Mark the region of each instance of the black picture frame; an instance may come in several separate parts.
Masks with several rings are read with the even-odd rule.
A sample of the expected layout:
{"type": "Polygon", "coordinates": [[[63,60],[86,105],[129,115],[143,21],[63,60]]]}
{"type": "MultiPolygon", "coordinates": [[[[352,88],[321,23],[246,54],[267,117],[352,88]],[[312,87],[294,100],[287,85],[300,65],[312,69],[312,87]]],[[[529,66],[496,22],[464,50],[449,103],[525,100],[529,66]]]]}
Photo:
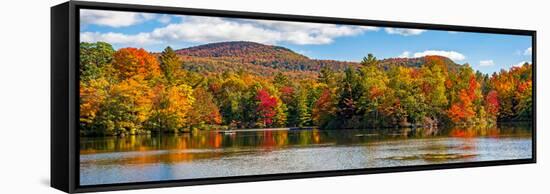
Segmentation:
{"type": "Polygon", "coordinates": [[[507,29],[448,25],[369,20],[311,16],[278,14],[184,8],[139,5],[76,1],[71,1],[51,7],[51,186],[62,191],[71,193],[135,189],[228,183],[304,178],[397,172],[474,167],[536,163],[536,69],[536,31],[530,30],[507,29]],[[79,12],[81,8],[91,9],[159,13],[242,18],[322,23],[377,26],[382,27],[391,27],[488,33],[500,34],[525,35],[532,37],[533,93],[533,103],[532,159],[525,159],[492,161],[410,166],[358,169],[278,174],[196,179],[129,183],[86,186],[79,186],[79,135],[78,131],[79,97],[78,47],[79,41],[79,12]]]}

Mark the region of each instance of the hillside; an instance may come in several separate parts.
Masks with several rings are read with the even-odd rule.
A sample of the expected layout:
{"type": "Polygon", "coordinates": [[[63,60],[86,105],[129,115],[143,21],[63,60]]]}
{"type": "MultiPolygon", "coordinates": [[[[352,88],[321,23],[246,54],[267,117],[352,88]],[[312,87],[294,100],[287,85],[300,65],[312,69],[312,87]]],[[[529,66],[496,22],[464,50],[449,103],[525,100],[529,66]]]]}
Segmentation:
{"type": "MultiPolygon", "coordinates": [[[[267,45],[253,42],[239,41],[233,42],[224,42],[207,44],[176,50],[175,52],[184,59],[187,65],[186,68],[193,70],[219,71],[245,69],[264,75],[270,75],[273,70],[294,71],[302,71],[317,72],[323,67],[327,66],[334,70],[341,71],[349,67],[359,67],[360,63],[331,60],[325,60],[311,59],[284,47],[267,45]]],[[[396,66],[419,67],[427,62],[425,56],[420,58],[392,58],[380,60],[380,65],[386,69],[396,66]]],[[[460,65],[447,58],[437,56],[450,69],[457,69],[460,65]]]]}
{"type": "Polygon", "coordinates": [[[300,60],[308,60],[307,57],[296,53],[289,49],[283,47],[266,45],[258,43],[253,42],[239,41],[233,42],[223,42],[207,44],[182,49],[174,51],[180,55],[200,57],[240,57],[248,59],[258,58],[275,60],[285,58],[300,60]]]}
{"type": "Polygon", "coordinates": [[[181,56],[192,61],[198,58],[229,62],[235,62],[245,64],[257,65],[276,69],[304,71],[318,71],[324,66],[328,66],[335,70],[341,70],[351,66],[357,66],[357,63],[332,60],[321,60],[311,59],[295,52],[287,48],[276,46],[267,45],[251,42],[238,41],[236,42],[225,42],[208,44],[182,49],[176,50],[176,53],[181,56]]]}

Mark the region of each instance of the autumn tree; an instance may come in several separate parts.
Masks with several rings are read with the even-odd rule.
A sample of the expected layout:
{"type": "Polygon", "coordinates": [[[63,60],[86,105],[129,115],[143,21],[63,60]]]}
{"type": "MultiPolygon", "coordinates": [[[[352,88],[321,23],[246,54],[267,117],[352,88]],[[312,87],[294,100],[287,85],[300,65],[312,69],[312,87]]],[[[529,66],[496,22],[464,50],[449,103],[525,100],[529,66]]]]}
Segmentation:
{"type": "Polygon", "coordinates": [[[80,44],[79,52],[80,66],[79,64],[80,78],[81,80],[86,81],[99,78],[103,72],[102,71],[104,66],[108,65],[112,62],[114,51],[113,47],[109,44],[104,42],[90,43],[84,42],[80,44]]]}
{"type": "Polygon", "coordinates": [[[468,65],[462,67],[457,74],[457,76],[450,85],[451,91],[458,91],[458,93],[451,93],[451,103],[450,107],[447,111],[449,117],[453,122],[458,123],[471,123],[475,121],[471,120],[477,117],[476,113],[481,110],[481,100],[482,102],[480,86],[476,79],[472,69],[468,65]]]}
{"type": "Polygon", "coordinates": [[[432,107],[432,110],[427,113],[433,118],[441,116],[441,114],[444,114],[444,110],[448,105],[448,100],[446,94],[446,89],[445,85],[446,77],[446,71],[439,65],[436,64],[432,65],[425,65],[420,68],[420,71],[422,76],[420,85],[422,93],[426,98],[426,103],[432,107]]]}
{"type": "Polygon", "coordinates": [[[416,126],[437,123],[455,125],[478,124],[500,121],[519,121],[531,119],[533,114],[533,100],[532,65],[526,64],[489,75],[474,70],[467,64],[459,65],[442,56],[429,56],[413,59],[390,59],[378,60],[371,53],[359,63],[324,60],[311,60],[299,55],[286,59],[273,53],[218,50],[221,56],[206,49],[192,55],[185,55],[168,47],[158,55],[136,48],[123,48],[116,51],[107,43],[93,43],[80,43],[80,123],[83,134],[113,135],[122,134],[139,134],[147,131],[162,132],[176,132],[192,128],[205,129],[216,126],[233,128],[282,127],[318,126],[323,129],[416,126]]]}
{"type": "Polygon", "coordinates": [[[517,113],[517,118],[521,120],[528,120],[532,118],[533,114],[533,98],[532,93],[533,95],[532,87],[532,83],[531,79],[526,81],[522,81],[518,86],[517,95],[516,93],[516,98],[518,102],[515,108],[518,112],[517,113]]]}
{"type": "Polygon", "coordinates": [[[422,122],[429,112],[429,106],[427,103],[426,97],[422,91],[422,72],[417,69],[402,67],[395,67],[390,70],[389,75],[390,80],[389,85],[393,94],[391,106],[393,120],[401,125],[418,124],[422,122]]]}
{"type": "Polygon", "coordinates": [[[275,76],[273,80],[273,84],[277,87],[280,88],[286,86],[290,86],[291,84],[291,83],[288,77],[282,73],[280,72],[278,72],[275,76]]]}
{"type": "Polygon", "coordinates": [[[326,66],[325,66],[323,67],[322,67],[319,73],[318,79],[318,82],[326,84],[329,88],[331,88],[335,89],[337,80],[335,72],[333,70],[326,66]]]}
{"type": "Polygon", "coordinates": [[[176,133],[181,129],[190,125],[188,118],[188,116],[195,101],[192,92],[192,87],[183,84],[181,85],[170,86],[158,85],[154,90],[155,95],[151,103],[153,107],[151,115],[147,123],[147,128],[153,131],[162,132],[169,132],[176,133]]]}
{"type": "Polygon", "coordinates": [[[256,98],[257,102],[257,106],[256,111],[258,111],[259,119],[259,123],[263,126],[270,126],[273,122],[273,118],[276,116],[277,112],[276,110],[277,102],[276,98],[270,95],[266,90],[262,89],[257,92],[256,98]]]}
{"type": "Polygon", "coordinates": [[[284,103],[283,103],[281,99],[277,98],[277,105],[275,108],[276,114],[273,119],[273,126],[278,127],[287,127],[288,111],[288,106],[284,103]]]}
{"type": "Polygon", "coordinates": [[[92,125],[99,110],[106,98],[108,94],[109,84],[104,78],[99,78],[97,79],[92,79],[88,81],[81,81],[79,93],[80,98],[79,103],[80,101],[80,123],[84,125],[85,128],[90,129],[90,125],[92,125]]]}
{"type": "Polygon", "coordinates": [[[101,104],[94,121],[95,128],[102,134],[121,134],[128,133],[133,134],[139,131],[142,127],[143,122],[149,118],[151,112],[154,93],[144,82],[146,81],[139,77],[128,79],[110,87],[103,103],[101,104]]]}
{"type": "Polygon", "coordinates": [[[127,79],[137,75],[143,76],[145,79],[149,79],[160,76],[160,68],[158,60],[152,55],[143,49],[131,48],[122,48],[115,52],[113,58],[113,63],[114,67],[119,75],[121,79],[127,79]]]}
{"type": "Polygon", "coordinates": [[[227,72],[222,77],[220,81],[219,86],[220,90],[216,92],[215,100],[217,100],[220,108],[223,123],[234,127],[243,125],[242,121],[245,115],[245,110],[241,107],[242,103],[251,97],[247,90],[249,86],[236,74],[227,72]]]}
{"type": "Polygon", "coordinates": [[[203,88],[196,88],[193,92],[193,97],[195,100],[191,107],[187,116],[188,118],[188,124],[192,126],[201,126],[206,124],[209,125],[217,125],[221,124],[222,120],[219,110],[217,106],[214,102],[213,97],[208,91],[203,88]]]}
{"type": "Polygon", "coordinates": [[[313,124],[314,124],[322,128],[329,128],[331,127],[331,123],[335,118],[336,109],[333,95],[329,89],[325,89],[322,93],[320,97],[315,103],[314,107],[312,110],[312,114],[313,124]]]}
{"type": "Polygon", "coordinates": [[[359,99],[359,109],[365,113],[365,117],[363,123],[367,126],[376,126],[380,125],[382,120],[380,113],[382,106],[388,98],[390,91],[388,87],[389,79],[384,71],[380,69],[380,68],[373,64],[373,56],[369,55],[368,61],[372,61],[360,69],[361,82],[360,83],[364,89],[363,93],[359,99]]]}
{"type": "Polygon", "coordinates": [[[365,90],[357,73],[353,68],[346,69],[344,77],[339,86],[337,108],[337,121],[342,122],[341,127],[348,128],[356,126],[360,123],[364,113],[359,107],[359,103],[360,99],[365,92],[365,90]]]}
{"type": "Polygon", "coordinates": [[[498,93],[494,90],[492,90],[487,94],[486,99],[486,108],[487,112],[491,118],[491,120],[492,118],[495,122],[499,112],[499,106],[498,93]]]}
{"type": "Polygon", "coordinates": [[[166,79],[172,84],[179,71],[181,67],[182,62],[171,47],[166,47],[162,52],[159,58],[160,63],[160,67],[166,79]]]}
{"type": "Polygon", "coordinates": [[[79,67],[80,75],[80,121],[84,128],[89,129],[98,111],[101,104],[105,99],[109,85],[109,78],[105,72],[109,70],[108,69],[112,60],[112,54],[115,52],[110,44],[104,42],[90,43],[83,42],[80,45],[79,51],[80,53],[79,57],[80,61],[79,67]]]}
{"type": "Polygon", "coordinates": [[[490,87],[497,92],[499,101],[499,107],[498,120],[529,120],[532,116],[532,65],[527,63],[518,67],[512,67],[509,71],[501,70],[497,75],[496,73],[491,76],[489,83],[490,87]]]}
{"type": "Polygon", "coordinates": [[[451,106],[447,112],[449,117],[452,121],[456,123],[463,122],[468,122],[474,117],[476,113],[473,106],[472,100],[465,89],[464,91],[464,89],[460,91],[458,100],[451,104],[451,106]]]}

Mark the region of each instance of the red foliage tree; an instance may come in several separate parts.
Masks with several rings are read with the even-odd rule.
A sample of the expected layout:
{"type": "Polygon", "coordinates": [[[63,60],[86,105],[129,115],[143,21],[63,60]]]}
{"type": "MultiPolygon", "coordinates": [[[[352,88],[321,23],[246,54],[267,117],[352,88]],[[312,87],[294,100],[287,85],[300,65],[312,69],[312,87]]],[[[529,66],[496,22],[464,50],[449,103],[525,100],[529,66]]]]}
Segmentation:
{"type": "Polygon", "coordinates": [[[328,117],[332,114],[334,114],[334,106],[332,100],[333,100],[329,89],[325,89],[317,101],[316,101],[312,111],[313,122],[318,125],[323,125],[327,123],[329,119],[328,117]]]}
{"type": "Polygon", "coordinates": [[[294,93],[294,88],[288,86],[284,86],[279,90],[281,94],[280,95],[281,100],[285,103],[287,104],[291,103],[294,93]]]}
{"type": "Polygon", "coordinates": [[[273,123],[273,119],[276,114],[277,113],[275,109],[277,105],[277,100],[276,98],[271,96],[266,90],[262,89],[258,91],[256,96],[256,100],[258,100],[258,104],[257,109],[260,119],[264,126],[270,125],[273,123]]]}
{"type": "Polygon", "coordinates": [[[494,90],[493,90],[489,92],[486,97],[486,103],[487,111],[490,115],[495,116],[498,114],[499,108],[498,93],[494,90]]]}
{"type": "Polygon", "coordinates": [[[469,99],[473,101],[476,97],[476,91],[479,87],[479,83],[476,80],[475,76],[472,75],[469,80],[468,95],[469,99]]]}

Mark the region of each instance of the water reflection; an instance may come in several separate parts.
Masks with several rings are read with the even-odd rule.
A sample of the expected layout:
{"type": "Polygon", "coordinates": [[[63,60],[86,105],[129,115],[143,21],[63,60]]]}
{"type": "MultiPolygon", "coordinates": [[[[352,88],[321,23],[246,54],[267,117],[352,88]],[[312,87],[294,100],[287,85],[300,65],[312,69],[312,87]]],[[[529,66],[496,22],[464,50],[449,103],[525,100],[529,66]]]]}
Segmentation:
{"type": "Polygon", "coordinates": [[[510,125],[506,126],[486,128],[467,127],[459,127],[443,129],[425,129],[421,128],[387,129],[343,130],[320,130],[316,129],[308,130],[283,130],[240,132],[227,134],[219,131],[200,131],[192,134],[188,133],[179,135],[166,135],[160,136],[152,135],[117,137],[94,137],[96,138],[82,137],[80,140],[80,155],[99,153],[110,152],[144,151],[153,150],[177,150],[200,149],[233,148],[254,147],[268,149],[273,149],[291,146],[347,145],[360,144],[383,141],[423,138],[451,137],[466,138],[482,137],[495,138],[512,136],[517,137],[519,136],[526,137],[531,137],[531,127],[527,125],[510,125]]]}
{"type": "Polygon", "coordinates": [[[460,127],[436,129],[376,129],[354,130],[297,130],[247,131],[228,133],[217,131],[201,131],[191,134],[153,136],[137,136],[90,138],[82,137],[80,141],[80,172],[81,184],[95,184],[196,178],[294,172],[414,165],[440,163],[496,160],[526,158],[531,158],[531,125],[502,125],[498,127],[460,127]]]}

